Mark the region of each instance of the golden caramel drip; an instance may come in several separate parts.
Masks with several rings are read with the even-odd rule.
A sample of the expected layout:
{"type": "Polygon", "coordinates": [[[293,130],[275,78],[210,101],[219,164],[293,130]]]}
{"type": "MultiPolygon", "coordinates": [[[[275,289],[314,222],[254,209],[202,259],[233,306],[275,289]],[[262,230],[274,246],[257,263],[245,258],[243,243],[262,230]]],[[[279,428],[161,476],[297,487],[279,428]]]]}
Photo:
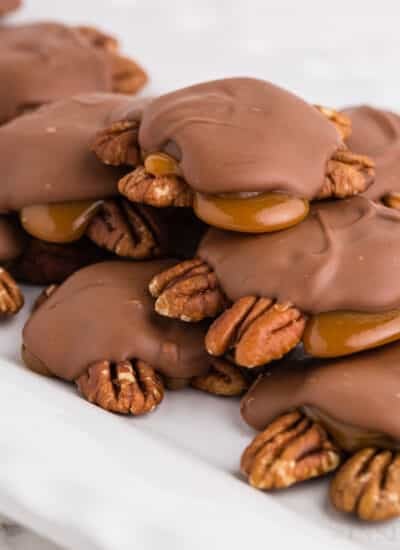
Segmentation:
{"type": "Polygon", "coordinates": [[[263,233],[277,231],[298,224],[307,216],[309,209],[309,201],[277,193],[265,193],[245,196],[233,195],[207,195],[196,192],[194,202],[194,211],[199,218],[210,225],[227,230],[248,233],[263,233]]]}
{"type": "Polygon", "coordinates": [[[304,350],[310,355],[323,358],[344,356],[368,349],[374,348],[400,339],[400,310],[394,310],[382,313],[368,313],[341,311],[322,313],[313,316],[308,320],[303,337],[304,350]]]}
{"type": "Polygon", "coordinates": [[[150,154],[145,158],[144,165],[146,172],[155,176],[159,176],[174,175],[179,176],[181,175],[181,171],[177,161],[165,153],[154,153],[150,154]]]}
{"type": "Polygon", "coordinates": [[[82,237],[89,223],[101,205],[101,201],[86,200],[44,205],[36,205],[23,208],[20,212],[20,220],[25,230],[32,236],[44,241],[56,243],[66,243],[76,241],[82,237]]]}
{"type": "Polygon", "coordinates": [[[400,443],[389,436],[385,434],[362,428],[346,424],[334,418],[328,414],[315,407],[305,406],[301,408],[309,418],[322,425],[329,434],[341,449],[351,453],[366,447],[374,447],[394,449],[400,448],[400,443]]]}

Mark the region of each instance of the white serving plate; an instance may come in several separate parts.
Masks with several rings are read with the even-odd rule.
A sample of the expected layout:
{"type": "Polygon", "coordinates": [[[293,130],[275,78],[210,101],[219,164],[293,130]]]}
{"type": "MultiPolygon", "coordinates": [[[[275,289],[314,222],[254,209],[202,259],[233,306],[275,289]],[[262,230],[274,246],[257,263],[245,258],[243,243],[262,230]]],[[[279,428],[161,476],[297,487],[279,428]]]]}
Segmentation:
{"type": "MultiPolygon", "coordinates": [[[[143,419],[124,418],[108,414],[79,398],[72,386],[55,380],[42,378],[24,369],[19,358],[21,329],[36,289],[25,289],[29,304],[16,320],[2,324],[0,334],[0,512],[73,550],[116,550],[147,549],[184,550],[264,547],[274,549],[369,548],[398,549],[400,521],[378,526],[363,525],[333,512],[327,498],[327,482],[312,482],[275,495],[262,494],[248,487],[238,475],[239,454],[253,435],[240,419],[238,401],[222,399],[189,390],[168,394],[159,410],[143,419]]],[[[205,79],[231,75],[248,75],[271,79],[298,92],[310,100],[334,106],[365,101],[396,107],[400,88],[396,57],[400,47],[396,1],[382,0],[374,8],[338,0],[331,11],[320,1],[303,2],[254,0],[96,0],[26,0],[26,9],[13,19],[20,21],[54,19],[99,25],[121,37],[126,51],[137,57],[151,72],[152,82],[146,93],[155,93],[205,79]]]]}

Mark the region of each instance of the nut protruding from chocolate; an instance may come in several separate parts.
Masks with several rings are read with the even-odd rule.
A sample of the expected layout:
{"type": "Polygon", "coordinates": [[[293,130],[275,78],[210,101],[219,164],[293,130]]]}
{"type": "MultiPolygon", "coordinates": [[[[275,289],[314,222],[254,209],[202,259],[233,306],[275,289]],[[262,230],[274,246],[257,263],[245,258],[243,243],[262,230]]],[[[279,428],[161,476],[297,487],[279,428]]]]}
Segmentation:
{"type": "Polygon", "coordinates": [[[143,166],[139,166],[133,172],[129,173],[120,180],[118,186],[120,193],[132,202],[137,202],[160,208],[171,207],[188,207],[192,206],[193,200],[193,192],[183,179],[174,175],[154,176],[148,173],[143,166]]]}
{"type": "Polygon", "coordinates": [[[0,267],[0,317],[6,317],[14,315],[24,306],[24,298],[17,284],[13,278],[5,269],[0,267]]]}
{"type": "Polygon", "coordinates": [[[124,361],[114,364],[105,360],[90,365],[85,373],[80,376],[75,382],[82,395],[90,402],[95,404],[108,411],[124,414],[130,414],[136,416],[145,414],[152,411],[161,403],[164,393],[162,381],[153,368],[144,362],[139,360],[135,362],[129,361],[124,361]]]}
{"type": "Polygon", "coordinates": [[[114,166],[126,165],[135,166],[140,162],[140,155],[138,143],[138,121],[119,121],[98,133],[91,147],[93,151],[102,162],[107,165],[114,166]]]}
{"type": "Polygon", "coordinates": [[[122,199],[105,200],[96,216],[92,220],[86,231],[86,235],[97,245],[121,257],[136,259],[149,259],[159,257],[166,252],[165,234],[166,232],[156,214],[150,207],[134,204],[122,199]]]}
{"type": "Polygon", "coordinates": [[[226,306],[226,299],[219,287],[215,273],[202,259],[192,259],[180,263],[154,277],[149,284],[149,290],[152,296],[156,298],[155,311],[161,315],[189,322],[194,322],[202,320],[207,317],[215,317],[226,306]]]}
{"type": "Polygon", "coordinates": [[[357,514],[360,519],[367,521],[380,521],[390,519],[400,515],[400,454],[388,450],[380,451],[375,448],[366,448],[353,455],[339,470],[331,483],[330,492],[331,500],[335,507],[344,512],[357,514]]]}
{"type": "Polygon", "coordinates": [[[346,149],[337,150],[327,164],[327,168],[324,185],[315,199],[337,198],[341,199],[359,194],[365,191],[372,184],[375,171],[375,164],[369,157],[355,154],[346,149]]]}
{"type": "Polygon", "coordinates": [[[240,396],[247,390],[249,385],[247,380],[241,371],[238,367],[224,360],[218,359],[211,360],[211,368],[207,374],[193,378],[191,384],[194,388],[216,395],[229,397],[234,396],[240,396]]]}
{"type": "Polygon", "coordinates": [[[101,31],[94,27],[88,26],[79,26],[75,28],[95,47],[103,50],[109,56],[111,67],[113,90],[114,93],[133,94],[140,90],[148,80],[147,75],[141,66],[137,64],[134,60],[119,54],[119,45],[117,40],[113,37],[101,31]]]}
{"type": "Polygon", "coordinates": [[[309,479],[321,476],[337,468],[341,460],[340,454],[328,437],[324,429],[318,424],[314,423],[298,411],[294,411],[281,416],[273,422],[251,442],[242,455],[241,464],[241,470],[253,487],[264,490],[281,489],[309,479]]]}
{"type": "Polygon", "coordinates": [[[205,342],[208,353],[215,356],[220,356],[232,352],[234,362],[238,365],[249,368],[260,366],[276,359],[280,359],[300,342],[305,326],[306,321],[301,312],[289,303],[279,304],[268,298],[259,298],[252,296],[247,296],[238,300],[215,320],[207,332],[205,342]]]}
{"type": "Polygon", "coordinates": [[[352,132],[352,126],[351,119],[345,113],[336,111],[336,110],[319,105],[314,106],[335,126],[339,134],[343,141],[349,138],[352,132]]]}

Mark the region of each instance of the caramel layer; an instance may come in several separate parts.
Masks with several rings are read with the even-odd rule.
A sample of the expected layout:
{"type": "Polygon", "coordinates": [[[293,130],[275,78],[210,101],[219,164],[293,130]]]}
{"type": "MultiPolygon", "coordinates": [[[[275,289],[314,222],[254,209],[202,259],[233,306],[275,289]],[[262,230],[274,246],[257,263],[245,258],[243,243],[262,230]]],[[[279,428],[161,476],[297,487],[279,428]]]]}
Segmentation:
{"type": "Polygon", "coordinates": [[[20,212],[21,223],[26,231],[33,236],[44,241],[56,243],[66,243],[78,240],[82,237],[88,224],[96,213],[101,204],[101,201],[95,201],[85,200],[83,201],[75,201],[45,205],[36,205],[23,208],[20,212]]]}
{"type": "Polygon", "coordinates": [[[300,199],[279,193],[265,193],[247,197],[220,195],[208,195],[195,193],[194,209],[197,216],[202,220],[212,226],[227,230],[248,233],[263,233],[277,231],[298,224],[307,216],[309,209],[309,204],[307,200],[300,199]]]}
{"type": "Polygon", "coordinates": [[[400,339],[400,310],[394,310],[382,313],[368,313],[341,311],[322,313],[315,315],[308,320],[303,337],[303,343],[306,352],[314,357],[336,357],[348,355],[364,350],[374,348],[400,339]]]}

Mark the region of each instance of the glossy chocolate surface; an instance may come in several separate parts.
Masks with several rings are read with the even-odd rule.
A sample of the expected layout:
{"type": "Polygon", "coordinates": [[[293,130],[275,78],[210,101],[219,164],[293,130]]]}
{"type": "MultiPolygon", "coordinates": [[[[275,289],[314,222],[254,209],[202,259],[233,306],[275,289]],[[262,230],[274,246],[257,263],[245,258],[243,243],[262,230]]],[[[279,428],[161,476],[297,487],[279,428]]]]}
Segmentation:
{"type": "Polygon", "coordinates": [[[152,101],[144,113],[139,135],[140,144],[145,153],[164,152],[178,159],[185,181],[196,190],[204,193],[257,192],[279,191],[295,197],[310,199],[317,195],[324,182],[327,161],[342,144],[335,127],[315,108],[298,97],[268,82],[251,78],[229,78],[199,84],[164,95],[152,101]]]}
{"type": "Polygon", "coordinates": [[[289,301],[306,313],[314,314],[339,310],[374,313],[400,308],[400,213],[359,196],[351,199],[335,202],[312,204],[308,218],[296,226],[280,232],[260,235],[247,235],[213,229],[209,230],[199,246],[198,255],[215,270],[219,282],[227,296],[233,301],[247,295],[262,296],[275,299],[282,303],[289,301]]]}
{"type": "Polygon", "coordinates": [[[128,359],[141,359],[168,376],[182,378],[189,377],[206,372],[210,364],[204,348],[204,328],[199,325],[188,326],[178,321],[172,321],[157,315],[153,309],[153,302],[147,291],[148,282],[157,273],[170,266],[172,261],[158,261],[135,263],[114,261],[97,264],[77,272],[61,285],[31,317],[24,328],[23,341],[28,354],[45,367],[51,373],[68,381],[79,377],[91,363],[100,360],[120,361],[128,359]]]}

